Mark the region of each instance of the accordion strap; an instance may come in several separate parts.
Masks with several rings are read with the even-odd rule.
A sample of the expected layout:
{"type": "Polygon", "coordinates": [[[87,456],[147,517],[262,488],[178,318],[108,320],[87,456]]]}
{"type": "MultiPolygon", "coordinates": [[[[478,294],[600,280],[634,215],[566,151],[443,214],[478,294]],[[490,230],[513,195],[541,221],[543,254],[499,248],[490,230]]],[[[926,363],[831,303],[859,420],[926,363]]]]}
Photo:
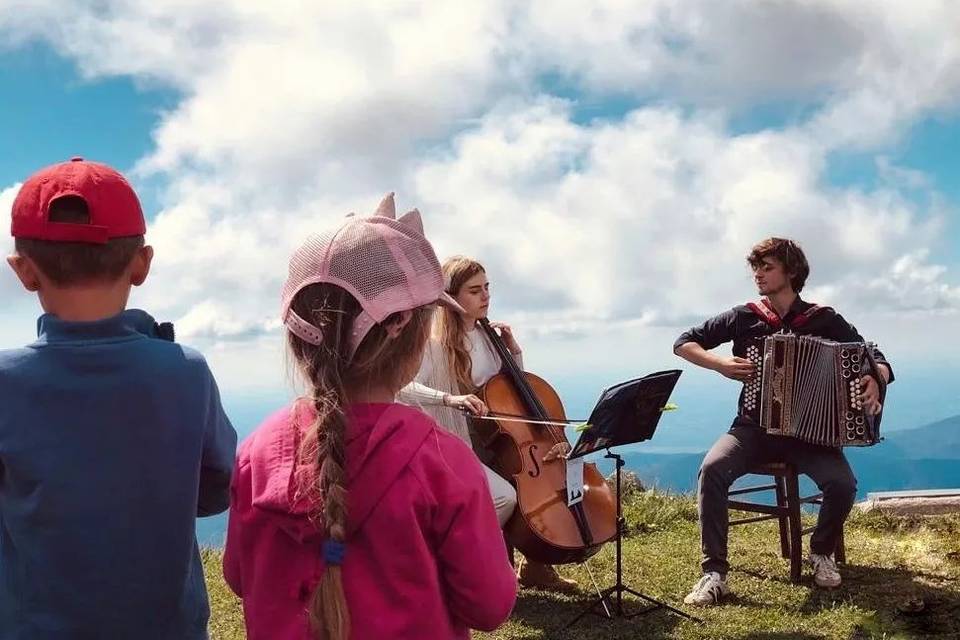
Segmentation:
{"type": "MultiPolygon", "coordinates": [[[[783,326],[783,322],[767,298],[761,298],[758,302],[746,302],[746,306],[754,313],[769,325],[776,330],[780,330],[783,326]]],[[[808,322],[815,314],[827,308],[829,308],[814,304],[804,312],[796,315],[789,323],[790,328],[797,328],[802,326],[808,322]]]]}
{"type": "Polygon", "coordinates": [[[782,326],[782,320],[772,307],[766,298],[762,298],[757,302],[749,302],[745,305],[754,313],[769,325],[775,329],[779,330],[782,326]]]}
{"type": "Polygon", "coordinates": [[[795,316],[790,324],[794,327],[800,327],[807,323],[812,316],[826,308],[819,305],[813,304],[812,306],[802,313],[795,316]]]}

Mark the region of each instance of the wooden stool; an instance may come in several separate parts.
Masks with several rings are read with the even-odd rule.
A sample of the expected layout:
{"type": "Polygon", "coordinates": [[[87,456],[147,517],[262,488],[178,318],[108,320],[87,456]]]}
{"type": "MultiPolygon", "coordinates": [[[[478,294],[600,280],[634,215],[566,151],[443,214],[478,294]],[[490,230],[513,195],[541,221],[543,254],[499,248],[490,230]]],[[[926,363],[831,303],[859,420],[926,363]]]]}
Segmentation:
{"type": "MultiPolygon", "coordinates": [[[[790,560],[790,576],[792,582],[799,583],[801,574],[803,553],[802,544],[802,536],[811,532],[815,527],[802,528],[801,519],[801,509],[803,504],[813,504],[822,505],[823,494],[819,493],[806,497],[800,497],[798,473],[792,465],[785,463],[769,463],[751,467],[748,474],[773,476],[774,484],[757,486],[728,491],[728,510],[736,510],[764,515],[739,519],[729,522],[730,527],[753,522],[777,519],[779,524],[781,555],[790,560]],[[771,505],[734,500],[729,497],[771,490],[775,490],[777,505],[771,505]]],[[[834,555],[835,562],[845,562],[845,551],[842,531],[834,555]]]]}

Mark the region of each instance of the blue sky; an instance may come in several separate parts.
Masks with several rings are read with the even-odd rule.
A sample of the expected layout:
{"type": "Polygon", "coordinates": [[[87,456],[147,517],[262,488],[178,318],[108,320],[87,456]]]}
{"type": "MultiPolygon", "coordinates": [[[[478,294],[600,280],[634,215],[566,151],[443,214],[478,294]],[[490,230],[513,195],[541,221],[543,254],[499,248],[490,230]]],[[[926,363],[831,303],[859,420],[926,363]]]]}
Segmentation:
{"type": "MultiPolygon", "coordinates": [[[[611,2],[588,14],[507,0],[463,3],[455,13],[429,6],[405,12],[374,2],[295,9],[281,3],[269,11],[235,2],[185,8],[136,2],[64,9],[38,2],[16,18],[0,14],[0,139],[0,194],[40,166],[81,154],[129,172],[153,224],[149,236],[158,254],[154,275],[133,302],[176,322],[183,339],[203,349],[221,380],[227,402],[247,417],[285,396],[288,387],[274,311],[289,251],[306,234],[352,211],[370,211],[385,191],[397,191],[400,208],[419,207],[440,256],[463,252],[483,259],[498,289],[493,312],[516,326],[535,369],[557,380],[577,410],[586,410],[604,384],[678,363],[668,351],[673,335],[694,321],[752,297],[741,258],[754,240],[777,232],[801,239],[815,265],[808,296],[839,307],[913,374],[899,383],[902,405],[891,411],[903,427],[960,410],[950,399],[950,364],[960,359],[960,348],[931,331],[960,332],[960,110],[960,59],[947,46],[958,9],[937,5],[905,18],[903,5],[882,1],[856,10],[833,0],[776,3],[759,12],[735,3],[651,2],[647,13],[611,2]]],[[[0,344],[26,341],[36,308],[4,273],[0,293],[12,302],[0,309],[0,344]]],[[[689,374],[689,423],[708,431],[709,418],[728,403],[725,387],[689,374]]]]}
{"type": "Polygon", "coordinates": [[[159,121],[162,111],[176,105],[176,94],[168,90],[152,89],[128,77],[85,79],[78,73],[77,65],[41,44],[34,44],[0,53],[0,134],[5,151],[0,158],[0,184],[8,185],[23,180],[32,170],[74,155],[84,155],[124,169],[131,168],[152,147],[151,132],[159,121]]]}
{"type": "MultiPolygon", "coordinates": [[[[954,114],[935,114],[918,122],[905,131],[902,138],[891,145],[884,153],[895,165],[921,172],[935,192],[943,198],[945,205],[955,209],[960,202],[960,116],[954,114]]],[[[873,189],[882,179],[877,169],[876,153],[840,152],[832,155],[828,175],[829,183],[842,187],[853,185],[873,189]]],[[[956,251],[960,243],[960,226],[952,225],[937,257],[956,266],[960,258],[960,252],[956,251]]],[[[929,192],[925,189],[905,189],[905,195],[922,203],[929,202],[929,192]]]]}

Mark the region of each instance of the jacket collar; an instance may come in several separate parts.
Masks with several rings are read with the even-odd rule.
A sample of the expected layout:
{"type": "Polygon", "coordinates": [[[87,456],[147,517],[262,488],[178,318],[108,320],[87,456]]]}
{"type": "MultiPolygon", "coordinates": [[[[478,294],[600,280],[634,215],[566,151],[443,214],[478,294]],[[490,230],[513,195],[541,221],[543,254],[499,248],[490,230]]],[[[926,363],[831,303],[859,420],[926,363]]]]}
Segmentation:
{"type": "Polygon", "coordinates": [[[153,317],[140,309],[129,309],[111,317],[96,321],[80,322],[65,321],[52,314],[44,314],[37,319],[37,330],[38,338],[35,344],[74,343],[95,340],[105,340],[143,336],[155,336],[156,324],[153,317]]]}

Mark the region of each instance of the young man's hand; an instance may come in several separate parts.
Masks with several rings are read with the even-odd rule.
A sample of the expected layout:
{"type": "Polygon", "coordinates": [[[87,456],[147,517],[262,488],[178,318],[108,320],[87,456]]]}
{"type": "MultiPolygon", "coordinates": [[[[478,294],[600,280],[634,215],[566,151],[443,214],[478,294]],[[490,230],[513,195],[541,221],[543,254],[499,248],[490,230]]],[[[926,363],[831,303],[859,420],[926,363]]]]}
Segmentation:
{"type": "Polygon", "coordinates": [[[879,386],[873,377],[868,375],[861,378],[861,393],[859,398],[862,403],[866,413],[869,415],[877,415],[881,410],[879,386]]]}
{"type": "Polygon", "coordinates": [[[727,358],[722,358],[714,369],[726,377],[734,380],[746,382],[752,378],[755,372],[756,367],[755,363],[748,359],[734,356],[727,358]]]}

